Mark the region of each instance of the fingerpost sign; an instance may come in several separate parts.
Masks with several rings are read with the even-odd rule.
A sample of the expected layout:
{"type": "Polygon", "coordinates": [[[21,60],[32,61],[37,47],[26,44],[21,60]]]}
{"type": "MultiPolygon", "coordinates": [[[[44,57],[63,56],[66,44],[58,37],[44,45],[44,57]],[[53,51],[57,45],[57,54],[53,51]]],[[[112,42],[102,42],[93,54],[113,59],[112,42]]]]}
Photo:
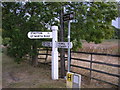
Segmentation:
{"type": "Polygon", "coordinates": [[[27,36],[28,34],[28,38],[33,39],[37,39],[48,38],[52,38],[52,32],[42,32],[34,31],[32,32],[28,32],[27,36]]]}

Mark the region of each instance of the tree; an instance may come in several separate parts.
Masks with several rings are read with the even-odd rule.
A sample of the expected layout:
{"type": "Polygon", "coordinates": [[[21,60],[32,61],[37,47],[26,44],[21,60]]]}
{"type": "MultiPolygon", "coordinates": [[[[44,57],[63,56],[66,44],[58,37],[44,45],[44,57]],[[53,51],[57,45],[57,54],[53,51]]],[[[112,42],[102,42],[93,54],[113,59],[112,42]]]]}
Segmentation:
{"type": "MultiPolygon", "coordinates": [[[[6,3],[2,3],[2,9],[3,33],[3,38],[7,37],[10,38],[10,47],[8,51],[9,51],[11,55],[17,58],[17,61],[20,61],[22,57],[23,56],[27,54],[31,54],[33,58],[33,64],[36,65],[37,63],[37,48],[40,47],[41,47],[41,42],[38,40],[32,40],[28,39],[27,34],[30,31],[47,31],[49,26],[56,25],[60,26],[60,22],[56,20],[56,17],[59,21],[60,17],[60,12],[61,8],[58,8],[64,6],[66,9],[66,13],[73,12],[75,12],[75,18],[77,21],[77,23],[72,23],[71,26],[71,41],[72,41],[74,45],[74,49],[80,48],[81,46],[81,40],[83,39],[89,42],[92,42],[99,43],[103,40],[112,37],[113,33],[113,29],[111,26],[111,21],[117,17],[118,16],[117,9],[117,4],[114,2],[42,2],[38,3],[34,2],[21,2],[23,3],[18,2],[14,2],[10,3],[11,2],[4,2],[6,3]]],[[[67,24],[65,21],[65,37],[67,37],[67,24]]],[[[67,41],[67,38],[64,40],[67,41]]]]}
{"type": "Polygon", "coordinates": [[[114,28],[114,36],[111,38],[116,39],[120,39],[119,33],[120,35],[120,29],[115,27],[114,28]]]}
{"type": "MultiPolygon", "coordinates": [[[[54,3],[50,2],[52,3],[47,3],[49,8],[52,8],[50,9],[59,14],[55,17],[59,19],[60,14],[59,13],[59,12],[61,8],[58,9],[57,6],[60,7],[64,6],[66,9],[66,13],[75,12],[75,18],[77,21],[77,23],[72,23],[71,28],[71,41],[72,41],[74,45],[74,49],[81,47],[81,40],[83,39],[89,42],[92,42],[99,43],[103,41],[105,39],[111,38],[114,32],[114,28],[111,26],[112,20],[116,18],[118,16],[117,7],[117,3],[113,2],[74,2],[58,3],[59,2],[54,3]]],[[[65,36],[67,37],[67,24],[65,21],[65,31],[66,35],[65,36]]],[[[60,23],[56,23],[57,26],[60,23]]],[[[66,39],[67,42],[67,38],[66,39]]]]}
{"type": "Polygon", "coordinates": [[[19,62],[24,55],[28,54],[32,55],[32,63],[33,65],[37,65],[37,48],[41,42],[40,42],[37,40],[32,40],[28,39],[27,34],[30,31],[43,31],[47,29],[44,27],[45,21],[41,21],[41,19],[45,19],[47,15],[44,13],[46,15],[41,14],[45,8],[41,3],[25,3],[27,4],[21,3],[10,3],[6,2],[8,3],[2,3],[3,7],[2,6],[3,12],[3,30],[3,38],[7,37],[10,38],[10,42],[11,42],[9,46],[11,47],[8,49],[8,53],[12,56],[16,57],[16,61],[19,62]],[[41,16],[41,17],[39,16],[40,14],[41,16]],[[34,5],[35,4],[37,5],[34,5]]]}

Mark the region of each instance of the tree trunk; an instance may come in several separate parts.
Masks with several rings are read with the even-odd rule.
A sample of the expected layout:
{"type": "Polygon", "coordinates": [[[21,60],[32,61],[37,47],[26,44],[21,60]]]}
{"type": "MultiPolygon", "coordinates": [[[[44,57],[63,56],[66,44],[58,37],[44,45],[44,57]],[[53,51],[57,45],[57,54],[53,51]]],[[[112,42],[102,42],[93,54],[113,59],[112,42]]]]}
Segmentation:
{"type": "MultiPolygon", "coordinates": [[[[63,48],[61,48],[60,51],[60,77],[63,78],[64,78],[65,74],[65,52],[63,48]]],[[[60,16],[61,14],[60,19],[60,42],[64,42],[64,27],[63,14],[64,14],[63,9],[63,5],[61,8],[60,16]]]]}
{"type": "Polygon", "coordinates": [[[36,67],[38,64],[38,59],[37,50],[37,46],[35,41],[32,48],[33,53],[32,58],[32,66],[36,67]]]}

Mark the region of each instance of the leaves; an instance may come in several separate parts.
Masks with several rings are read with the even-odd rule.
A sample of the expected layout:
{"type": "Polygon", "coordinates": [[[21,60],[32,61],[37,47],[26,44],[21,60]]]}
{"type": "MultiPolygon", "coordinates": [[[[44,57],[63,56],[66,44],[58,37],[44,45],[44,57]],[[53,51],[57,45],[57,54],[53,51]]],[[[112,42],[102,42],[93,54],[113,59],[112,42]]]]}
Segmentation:
{"type": "MultiPolygon", "coordinates": [[[[75,19],[79,22],[73,23],[71,23],[71,41],[72,41],[74,45],[74,49],[80,48],[82,45],[81,40],[85,40],[89,42],[93,42],[98,43],[102,42],[102,40],[107,39],[112,37],[113,33],[114,32],[112,26],[111,28],[111,23],[113,19],[114,19],[118,16],[117,9],[117,4],[114,2],[38,2],[40,3],[32,2],[21,3],[11,2],[13,3],[8,2],[4,2],[3,4],[2,2],[2,13],[3,13],[2,17],[3,23],[3,38],[7,38],[6,37],[10,38],[11,42],[10,45],[11,49],[8,51],[15,56],[17,55],[18,59],[19,58],[29,53],[32,55],[38,53],[31,50],[31,46],[33,46],[35,42],[37,46],[37,47],[41,47],[41,42],[45,40],[32,40],[28,39],[27,34],[30,31],[47,31],[49,26],[55,25],[60,26],[60,13],[61,7],[65,7],[66,9],[66,13],[73,12],[75,12],[75,19]],[[55,19],[56,17],[58,20],[58,21],[55,19]]],[[[67,32],[68,26],[67,22],[64,23],[65,33],[65,41],[67,41],[67,32]]]]}

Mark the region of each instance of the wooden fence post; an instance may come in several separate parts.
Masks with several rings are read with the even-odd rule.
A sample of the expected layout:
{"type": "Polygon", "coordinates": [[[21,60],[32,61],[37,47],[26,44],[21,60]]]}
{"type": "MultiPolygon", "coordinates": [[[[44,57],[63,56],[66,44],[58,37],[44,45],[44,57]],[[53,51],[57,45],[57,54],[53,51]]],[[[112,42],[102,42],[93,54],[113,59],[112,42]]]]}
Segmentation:
{"type": "Polygon", "coordinates": [[[91,83],[92,72],[91,68],[92,70],[92,54],[90,54],[91,58],[90,56],[90,81],[91,83]]]}
{"type": "MultiPolygon", "coordinates": [[[[118,3],[118,28],[120,29],[120,0],[118,3]]],[[[118,90],[120,90],[120,78],[119,76],[118,88],[118,90]]],[[[118,73],[120,76],[120,68],[118,66],[118,73]]],[[[120,58],[118,58],[118,65],[120,65],[120,58]]],[[[118,33],[119,36],[117,37],[120,38],[120,31],[118,33]]],[[[119,52],[118,50],[118,54],[120,54],[120,50],[118,48],[119,52]]],[[[119,41],[118,40],[118,42],[119,42],[119,41]]],[[[119,46],[119,45],[118,44],[118,46],[119,46]]]]}
{"type": "MultiPolygon", "coordinates": [[[[120,90],[120,76],[118,79],[118,90],[120,90]]],[[[118,56],[118,65],[120,65],[120,58],[118,56]]],[[[120,75],[120,67],[118,67],[118,75],[120,75]]],[[[120,52],[119,53],[120,55],[120,52]]]]}
{"type": "Polygon", "coordinates": [[[45,60],[45,65],[47,63],[48,53],[48,48],[47,48],[45,60]]]}

